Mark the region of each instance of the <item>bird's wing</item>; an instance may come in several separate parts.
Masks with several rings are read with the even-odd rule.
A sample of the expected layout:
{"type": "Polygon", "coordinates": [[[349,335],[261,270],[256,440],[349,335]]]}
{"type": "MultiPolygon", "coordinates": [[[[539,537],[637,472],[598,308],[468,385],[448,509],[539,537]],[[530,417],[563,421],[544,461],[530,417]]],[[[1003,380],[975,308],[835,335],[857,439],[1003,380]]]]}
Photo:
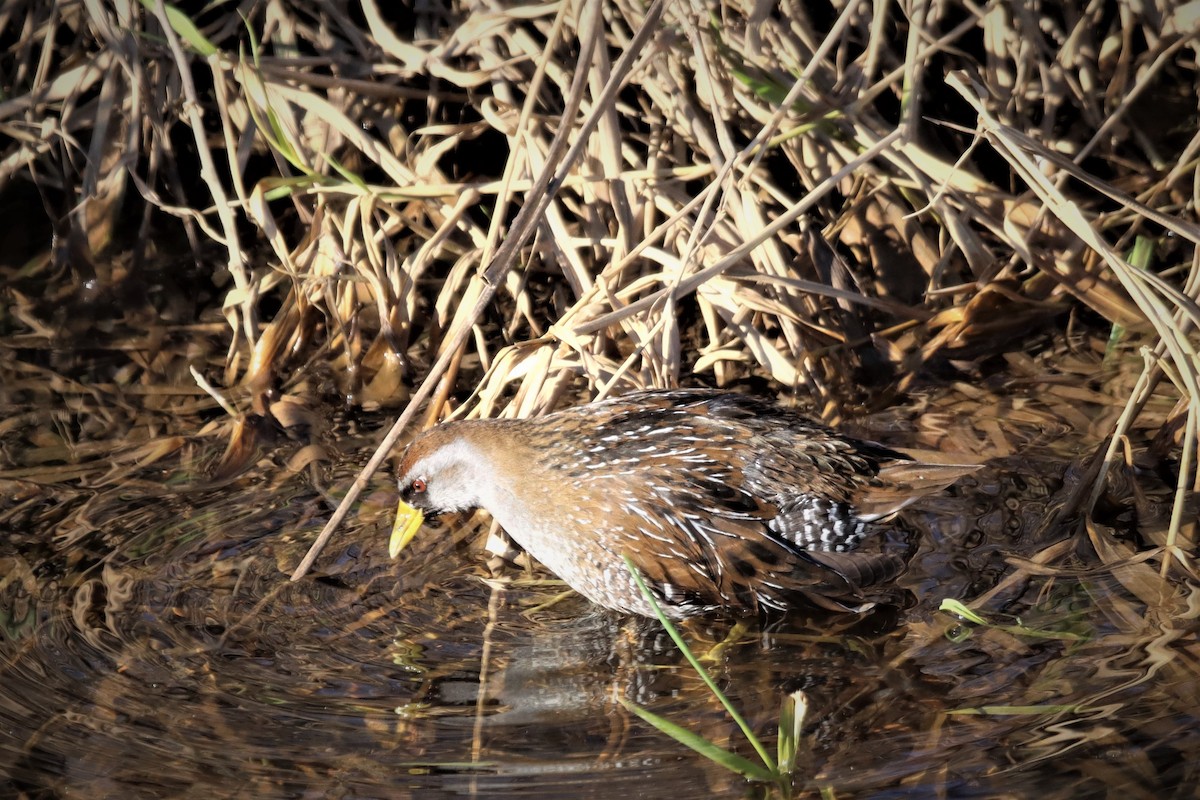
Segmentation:
{"type": "Polygon", "coordinates": [[[800,596],[819,608],[842,609],[856,607],[860,598],[859,589],[894,577],[904,566],[897,556],[868,553],[813,553],[779,535],[770,527],[779,509],[741,489],[741,476],[734,470],[721,485],[713,487],[706,472],[677,471],[671,491],[652,507],[642,505],[626,519],[637,518],[637,540],[627,540],[628,554],[661,600],[696,613],[722,607],[739,612],[754,612],[763,607],[785,609],[795,604],[800,596]]]}

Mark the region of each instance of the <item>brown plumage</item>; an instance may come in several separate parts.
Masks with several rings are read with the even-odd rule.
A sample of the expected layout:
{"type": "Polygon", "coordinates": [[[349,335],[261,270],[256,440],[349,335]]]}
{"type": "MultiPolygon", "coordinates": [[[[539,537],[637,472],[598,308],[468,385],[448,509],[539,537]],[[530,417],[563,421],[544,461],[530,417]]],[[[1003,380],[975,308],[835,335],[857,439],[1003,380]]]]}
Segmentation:
{"type": "Polygon", "coordinates": [[[852,552],[880,521],[922,494],[944,487],[973,467],[922,464],[886,447],[846,437],[765,400],[707,389],[641,392],[532,419],[464,421],[440,425],[412,441],[400,464],[401,512],[391,549],[395,556],[420,524],[420,513],[486,508],[515,541],[582,595],[605,607],[646,615],[651,613],[621,558],[628,554],[670,616],[680,617],[720,610],[743,613],[807,604],[830,608],[862,607],[861,589],[891,580],[904,566],[895,555],[852,552]]]}

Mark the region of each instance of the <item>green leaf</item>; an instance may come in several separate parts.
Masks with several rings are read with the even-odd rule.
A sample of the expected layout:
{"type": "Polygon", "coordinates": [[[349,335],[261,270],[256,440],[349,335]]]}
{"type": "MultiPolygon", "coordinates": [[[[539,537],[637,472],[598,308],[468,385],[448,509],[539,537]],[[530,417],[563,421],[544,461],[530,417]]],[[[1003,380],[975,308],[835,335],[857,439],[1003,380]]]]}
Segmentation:
{"type": "Polygon", "coordinates": [[[697,734],[622,698],[617,699],[627,709],[663,733],[697,752],[707,759],[749,779],[765,782],[776,782],[776,776],[768,769],[730,751],[724,749],[697,734]]]}
{"type": "MultiPolygon", "coordinates": [[[[1143,235],[1137,235],[1127,258],[1128,263],[1134,268],[1145,271],[1149,269],[1152,265],[1157,243],[1157,239],[1143,235]]],[[[1111,330],[1104,357],[1106,361],[1112,357],[1126,332],[1124,326],[1114,324],[1111,330]]]]}
{"type": "MultiPolygon", "coordinates": [[[[218,48],[202,34],[185,13],[173,5],[164,3],[165,15],[168,23],[174,32],[194,51],[205,57],[211,56],[219,52],[218,48]]],[[[156,11],[156,3],[151,0],[141,0],[143,6],[152,13],[156,11]]]]}
{"type": "Polygon", "coordinates": [[[795,757],[799,747],[800,736],[808,706],[807,697],[801,689],[783,698],[780,711],[777,749],[778,773],[790,777],[795,768],[795,757]]]}
{"type": "Polygon", "coordinates": [[[369,187],[364,178],[345,167],[330,154],[325,154],[325,158],[329,165],[349,183],[355,186],[364,192],[369,192],[369,187]]]}
{"type": "Polygon", "coordinates": [[[939,611],[950,613],[975,624],[980,625],[989,625],[985,619],[956,599],[944,599],[939,607],[939,611]]]}
{"type": "MultiPolygon", "coordinates": [[[[1087,641],[1091,638],[1089,634],[1072,631],[1038,629],[1026,625],[1017,617],[1015,625],[1004,625],[988,620],[955,599],[944,599],[939,607],[940,611],[953,614],[973,624],[995,629],[1016,636],[1074,642],[1087,641]]],[[[969,638],[970,630],[955,631],[950,629],[946,635],[953,641],[961,641],[969,638]]]]}
{"type": "Polygon", "coordinates": [[[670,621],[645,582],[639,570],[626,554],[623,559],[638,588],[673,641],[712,694],[722,705],[754,749],[771,774],[778,775],[777,765],[753,731],[751,727],[719,688],[691,651],[676,627],[670,621]]]}

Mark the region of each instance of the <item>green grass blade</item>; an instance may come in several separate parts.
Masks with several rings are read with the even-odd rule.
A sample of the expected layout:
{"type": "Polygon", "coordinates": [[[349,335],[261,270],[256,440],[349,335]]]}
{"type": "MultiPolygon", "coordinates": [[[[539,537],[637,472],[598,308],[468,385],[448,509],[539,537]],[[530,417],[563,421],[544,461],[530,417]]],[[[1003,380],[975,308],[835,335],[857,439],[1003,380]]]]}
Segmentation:
{"type": "Polygon", "coordinates": [[[972,610],[956,599],[948,598],[943,599],[939,607],[939,611],[953,614],[976,625],[987,625],[988,623],[984,618],[972,610]]]}
{"type": "MultiPolygon", "coordinates": [[[[173,31],[193,50],[206,58],[219,52],[218,48],[200,32],[187,15],[177,7],[170,4],[164,4],[166,18],[173,31]]],[[[151,0],[141,0],[142,4],[148,11],[152,12],[156,11],[156,4],[151,0]]]]}
{"type": "MultiPolygon", "coordinates": [[[[1017,617],[1015,625],[1000,624],[987,619],[955,599],[943,599],[938,611],[950,613],[975,625],[995,629],[1016,636],[1072,642],[1085,642],[1092,638],[1091,634],[1065,630],[1050,630],[1034,628],[1024,624],[1017,617]]],[[[971,631],[965,630],[951,637],[955,641],[960,641],[969,637],[971,631]]]]}
{"type": "Polygon", "coordinates": [[[639,571],[628,556],[623,556],[625,563],[641,592],[654,611],[657,617],[669,635],[710,691],[719,701],[753,747],[766,767],[770,770],[772,774],[778,776],[777,764],[754,733],[752,729],[728,699],[720,690],[707,672],[699,662],[673,624],[666,616],[656,599],[650,591],[639,571]]]}
{"type": "Polygon", "coordinates": [[[776,776],[772,771],[741,756],[720,747],[701,736],[666,719],[622,698],[617,699],[626,708],[657,729],[700,754],[707,759],[749,779],[765,782],[776,782],[776,776]]]}
{"type": "MultiPolygon", "coordinates": [[[[1157,243],[1155,239],[1144,235],[1136,235],[1134,245],[1128,255],[1127,260],[1131,267],[1145,271],[1149,269],[1152,264],[1157,243]]],[[[1123,325],[1113,324],[1105,352],[1105,361],[1110,360],[1124,336],[1125,330],[1123,325]]]]}

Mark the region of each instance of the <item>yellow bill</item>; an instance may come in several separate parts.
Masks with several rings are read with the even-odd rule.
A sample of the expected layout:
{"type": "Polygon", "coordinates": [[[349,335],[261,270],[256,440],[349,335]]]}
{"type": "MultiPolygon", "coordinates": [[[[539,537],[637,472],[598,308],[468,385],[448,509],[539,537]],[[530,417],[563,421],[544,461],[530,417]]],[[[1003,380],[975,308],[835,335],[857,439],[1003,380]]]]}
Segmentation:
{"type": "Polygon", "coordinates": [[[396,518],[392,530],[389,542],[389,557],[395,558],[409,543],[423,524],[424,518],[423,512],[401,499],[398,506],[396,518]]]}

